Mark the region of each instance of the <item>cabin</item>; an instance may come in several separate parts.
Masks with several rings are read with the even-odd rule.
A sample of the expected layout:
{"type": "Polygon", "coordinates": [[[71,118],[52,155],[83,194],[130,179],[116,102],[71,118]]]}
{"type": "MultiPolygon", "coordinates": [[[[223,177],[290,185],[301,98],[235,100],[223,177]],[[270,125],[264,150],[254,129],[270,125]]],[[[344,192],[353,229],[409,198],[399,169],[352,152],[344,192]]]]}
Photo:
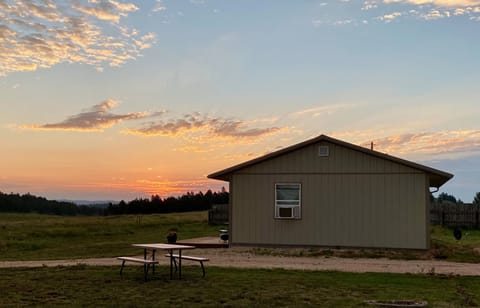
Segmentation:
{"type": "Polygon", "coordinates": [[[208,175],[209,178],[230,182],[229,219],[230,245],[281,246],[318,246],[428,249],[430,245],[429,203],[431,189],[437,190],[451,178],[452,174],[323,135],[208,175]]]}

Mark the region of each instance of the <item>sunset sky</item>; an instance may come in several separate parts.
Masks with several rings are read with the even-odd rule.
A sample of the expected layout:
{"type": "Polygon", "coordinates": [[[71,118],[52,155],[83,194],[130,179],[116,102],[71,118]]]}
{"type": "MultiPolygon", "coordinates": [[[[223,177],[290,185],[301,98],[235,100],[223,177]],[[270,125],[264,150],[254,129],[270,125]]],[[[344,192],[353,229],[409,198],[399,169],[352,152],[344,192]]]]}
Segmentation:
{"type": "Polygon", "coordinates": [[[207,174],[322,134],[367,147],[373,140],[376,150],[449,172],[456,176],[440,189],[470,203],[480,187],[480,0],[333,0],[329,1],[265,0],[152,0],[136,1],[104,0],[0,0],[0,192],[30,193],[51,199],[126,200],[158,194],[163,197],[191,191],[217,190],[228,183],[206,179],[207,174]]]}

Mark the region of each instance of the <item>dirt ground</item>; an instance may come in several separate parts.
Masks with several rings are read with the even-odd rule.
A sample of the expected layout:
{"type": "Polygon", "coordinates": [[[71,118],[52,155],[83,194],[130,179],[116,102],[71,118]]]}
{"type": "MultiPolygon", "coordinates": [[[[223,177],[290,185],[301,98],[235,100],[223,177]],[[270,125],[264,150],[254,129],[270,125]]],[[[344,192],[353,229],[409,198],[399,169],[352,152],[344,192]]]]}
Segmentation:
{"type": "MultiPolygon", "coordinates": [[[[317,257],[304,257],[278,256],[255,254],[252,248],[244,247],[232,247],[234,248],[198,249],[187,254],[211,259],[205,266],[245,268],[276,268],[302,270],[320,270],[354,272],[377,272],[425,274],[464,275],[480,276],[480,264],[462,263],[432,260],[392,260],[381,258],[359,258],[317,257]]],[[[94,258],[90,259],[58,260],[24,261],[0,261],[0,268],[21,267],[66,266],[72,266],[80,264],[99,266],[117,266],[121,263],[115,258],[94,258]]],[[[168,258],[159,258],[160,264],[168,265],[168,258]]],[[[185,265],[190,261],[184,261],[185,265]]]]}

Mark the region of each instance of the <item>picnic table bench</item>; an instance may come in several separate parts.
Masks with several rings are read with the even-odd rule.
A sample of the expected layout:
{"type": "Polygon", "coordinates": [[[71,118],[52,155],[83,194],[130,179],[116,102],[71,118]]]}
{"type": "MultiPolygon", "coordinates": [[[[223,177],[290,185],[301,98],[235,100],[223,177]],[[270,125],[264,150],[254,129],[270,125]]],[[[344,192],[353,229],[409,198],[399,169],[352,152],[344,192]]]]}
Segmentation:
{"type": "Polygon", "coordinates": [[[117,257],[117,259],[122,261],[122,265],[120,271],[120,275],[122,275],[123,267],[124,269],[125,262],[131,262],[140,263],[144,265],[144,271],[145,281],[147,280],[147,276],[150,266],[152,266],[152,271],[155,275],[155,265],[160,263],[155,259],[156,250],[161,250],[168,251],[167,255],[170,259],[170,279],[173,279],[173,266],[175,266],[175,273],[178,269],[178,279],[181,279],[182,265],[182,259],[196,261],[201,263],[203,273],[203,277],[205,277],[205,271],[204,267],[203,262],[208,261],[208,258],[203,258],[187,256],[182,256],[182,250],[189,249],[194,249],[196,246],[182,245],[173,244],[155,243],[150,244],[131,244],[135,247],[139,247],[144,249],[144,258],[139,258],[123,256],[124,257],[117,257]],[[151,258],[148,257],[147,251],[151,251],[151,258]],[[178,251],[178,254],[173,254],[174,249],[178,251]],[[178,258],[178,268],[176,261],[178,258]]]}
{"type": "Polygon", "coordinates": [[[175,267],[175,271],[177,271],[177,266],[176,259],[188,260],[193,261],[199,262],[201,266],[203,275],[201,276],[205,277],[205,268],[203,262],[205,262],[209,261],[209,259],[204,257],[198,257],[182,255],[181,256],[177,254],[165,254],[165,257],[168,257],[173,259],[175,267]]]}
{"type": "MultiPolygon", "coordinates": [[[[147,280],[147,276],[149,269],[150,265],[154,265],[159,263],[159,262],[155,260],[139,258],[131,257],[117,257],[117,259],[122,261],[122,263],[120,271],[120,275],[122,275],[123,270],[126,261],[131,262],[144,264],[144,277],[145,281],[147,280]]],[[[153,270],[154,272],[154,268],[153,266],[153,270]]]]}

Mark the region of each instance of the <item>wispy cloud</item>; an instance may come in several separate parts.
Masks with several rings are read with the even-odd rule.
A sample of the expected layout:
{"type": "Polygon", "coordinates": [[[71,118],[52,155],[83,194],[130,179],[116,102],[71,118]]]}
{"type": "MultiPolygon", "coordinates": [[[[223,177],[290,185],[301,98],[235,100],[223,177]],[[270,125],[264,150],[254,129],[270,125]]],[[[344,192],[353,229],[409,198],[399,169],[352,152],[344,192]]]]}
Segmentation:
{"type": "Polygon", "coordinates": [[[343,1],[339,0],[332,3],[326,9],[332,10],[332,15],[341,6],[341,11],[348,15],[343,16],[337,14],[335,20],[331,20],[331,16],[322,11],[323,18],[316,18],[312,20],[313,27],[332,26],[354,26],[354,27],[382,22],[387,24],[393,21],[404,21],[418,19],[416,20],[433,21],[448,18],[463,18],[473,21],[480,21],[480,0],[364,0],[360,3],[353,1],[343,1]],[[353,16],[350,12],[356,12],[353,16]],[[345,10],[346,5],[349,9],[345,10]]]}
{"type": "Polygon", "coordinates": [[[155,0],[155,5],[151,11],[156,13],[161,12],[167,10],[167,9],[166,5],[165,5],[163,0],[155,0]]]}
{"type": "Polygon", "coordinates": [[[123,3],[117,2],[113,0],[103,1],[96,1],[88,1],[91,3],[85,4],[73,4],[72,8],[84,14],[89,15],[98,19],[103,20],[112,21],[118,23],[121,17],[127,16],[127,13],[138,10],[138,7],[131,3],[123,3]]]}
{"type": "Polygon", "coordinates": [[[355,104],[336,104],[334,105],[327,105],[316,107],[306,109],[294,112],[292,115],[296,117],[301,116],[309,116],[316,117],[326,115],[331,115],[337,112],[337,111],[352,108],[356,106],[355,104]]]}
{"type": "Polygon", "coordinates": [[[81,131],[102,131],[106,128],[110,127],[119,122],[129,120],[145,118],[149,115],[144,112],[131,113],[120,115],[111,113],[110,110],[117,105],[116,101],[110,99],[96,105],[81,113],[69,117],[65,120],[57,123],[38,125],[22,126],[21,129],[46,130],[58,130],[81,131]]]}
{"type": "Polygon", "coordinates": [[[351,22],[355,22],[351,19],[345,19],[343,20],[339,20],[334,22],[334,25],[347,25],[353,23],[351,22]]]}
{"type": "Polygon", "coordinates": [[[366,10],[364,11],[374,9],[378,7],[377,1],[373,0],[374,1],[370,0],[366,0],[363,5],[361,9],[362,10],[366,10]]]}
{"type": "Polygon", "coordinates": [[[429,20],[433,20],[442,19],[448,17],[450,17],[450,12],[448,11],[442,11],[435,9],[431,9],[431,10],[425,13],[419,14],[420,18],[421,18],[428,21],[429,20]]]}
{"type": "Polygon", "coordinates": [[[401,4],[410,6],[410,9],[403,11],[403,12],[389,13],[376,18],[387,22],[400,17],[412,17],[422,19],[428,21],[436,20],[456,16],[468,15],[470,20],[475,20],[476,14],[480,12],[480,8],[475,6],[480,5],[480,0],[384,0],[383,3],[387,9],[390,5],[401,4]]]}
{"type": "Polygon", "coordinates": [[[480,0],[383,0],[384,3],[408,3],[416,5],[424,5],[429,4],[441,7],[466,7],[471,6],[480,5],[480,0]]]}
{"type": "Polygon", "coordinates": [[[61,2],[50,0],[1,0],[0,5],[0,76],[4,76],[12,72],[33,71],[39,68],[48,68],[60,63],[82,63],[95,66],[100,72],[105,65],[118,66],[141,55],[139,50],[150,47],[149,43],[155,39],[153,34],[141,34],[133,28],[122,24],[123,19],[130,13],[139,10],[137,6],[131,3],[125,3],[113,0],[84,0],[61,2]]]}
{"type": "Polygon", "coordinates": [[[383,15],[383,16],[378,17],[378,19],[386,22],[386,23],[390,22],[399,17],[403,15],[402,14],[401,12],[394,12],[392,13],[383,15]]]}
{"type": "MultiPolygon", "coordinates": [[[[376,139],[373,140],[375,147],[378,151],[385,152],[395,155],[421,155],[426,154],[430,155],[451,154],[463,154],[476,153],[480,152],[480,131],[476,130],[458,130],[454,131],[446,131],[404,134],[376,139]]],[[[370,141],[362,143],[363,146],[370,146],[370,141]]]]}
{"type": "Polygon", "coordinates": [[[244,121],[217,117],[212,117],[208,115],[203,115],[197,112],[175,119],[145,123],[142,128],[127,130],[123,132],[129,134],[147,136],[165,136],[170,137],[183,136],[189,139],[193,139],[202,140],[206,138],[218,137],[223,138],[238,138],[253,139],[262,137],[273,134],[281,130],[281,127],[250,127],[248,121],[244,121]]]}

